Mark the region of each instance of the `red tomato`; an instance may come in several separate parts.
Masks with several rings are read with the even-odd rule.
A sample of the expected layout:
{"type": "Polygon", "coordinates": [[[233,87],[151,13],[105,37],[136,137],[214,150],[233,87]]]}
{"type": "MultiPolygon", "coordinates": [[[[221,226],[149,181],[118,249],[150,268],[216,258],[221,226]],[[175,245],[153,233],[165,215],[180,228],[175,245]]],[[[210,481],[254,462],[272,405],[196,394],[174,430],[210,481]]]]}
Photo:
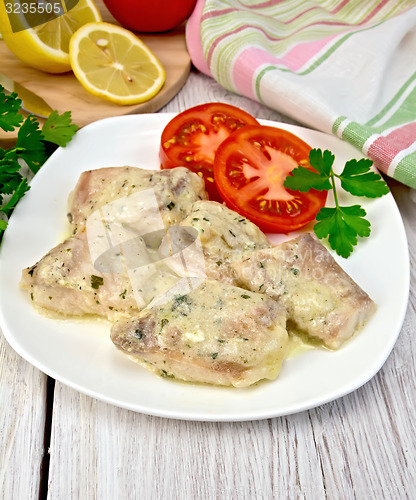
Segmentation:
{"type": "Polygon", "coordinates": [[[135,31],[152,33],[155,32],[163,32],[174,28],[187,19],[192,12],[197,0],[182,0],[178,1],[166,0],[104,0],[104,3],[115,19],[125,28],[135,31]]]}
{"type": "Polygon", "coordinates": [[[311,147],[292,133],[275,127],[258,125],[260,126],[248,126],[236,132],[221,144],[215,157],[214,174],[216,184],[221,195],[228,206],[253,222],[265,231],[286,233],[299,229],[314,219],[317,213],[325,204],[327,192],[312,190],[304,193],[288,190],[283,184],[287,175],[296,167],[300,165],[313,170],[309,163],[309,154],[311,147]]]}
{"type": "Polygon", "coordinates": [[[204,178],[207,192],[210,200],[222,201],[216,188],[213,176],[213,166],[215,154],[219,145],[234,132],[249,124],[258,124],[257,120],[249,114],[239,108],[223,103],[206,103],[189,109],[179,114],[170,121],[162,132],[160,151],[161,169],[168,169],[183,165],[204,178]]]}

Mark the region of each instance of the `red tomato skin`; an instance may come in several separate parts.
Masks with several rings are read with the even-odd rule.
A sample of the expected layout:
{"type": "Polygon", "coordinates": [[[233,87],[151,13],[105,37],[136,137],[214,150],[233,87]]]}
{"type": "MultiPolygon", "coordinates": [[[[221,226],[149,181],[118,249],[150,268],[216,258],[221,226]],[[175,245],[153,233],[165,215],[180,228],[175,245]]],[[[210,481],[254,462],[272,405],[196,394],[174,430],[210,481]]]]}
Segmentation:
{"type": "MultiPolygon", "coordinates": [[[[168,169],[180,166],[188,168],[199,175],[203,174],[205,181],[205,187],[210,200],[222,202],[223,200],[217,189],[216,185],[213,178],[213,164],[215,151],[211,151],[212,155],[212,161],[185,161],[183,157],[188,155],[186,147],[179,144],[172,147],[169,142],[173,138],[178,137],[187,126],[196,123],[200,123],[206,126],[208,134],[213,132],[213,126],[210,131],[212,117],[220,114],[233,120],[238,120],[239,124],[250,125],[259,124],[259,122],[250,114],[234,106],[223,103],[214,102],[198,105],[188,109],[177,115],[167,124],[162,132],[159,155],[161,169],[168,169]],[[205,179],[209,177],[210,181],[205,179]]],[[[228,137],[233,131],[228,130],[227,135],[228,137]]],[[[190,134],[190,139],[192,143],[192,134],[190,134]]]]}
{"type": "Polygon", "coordinates": [[[155,33],[168,31],[179,25],[189,17],[195,6],[197,0],[182,0],[178,1],[168,0],[103,0],[107,8],[114,18],[124,27],[133,31],[148,33],[155,33]]]}
{"type": "Polygon", "coordinates": [[[214,178],[219,192],[227,206],[250,220],[265,232],[274,233],[288,233],[300,229],[313,220],[318,212],[325,204],[327,196],[327,191],[321,191],[311,190],[306,193],[302,193],[286,190],[290,194],[298,196],[305,208],[304,211],[294,216],[287,214],[282,216],[257,209],[253,205],[253,200],[241,199],[238,189],[234,188],[226,173],[236,167],[231,167],[232,161],[245,154],[248,139],[260,141],[266,140],[268,144],[274,145],[276,150],[280,152],[279,145],[282,140],[294,153],[293,157],[298,164],[302,159],[307,162],[311,170],[314,170],[309,164],[308,158],[311,147],[298,137],[290,132],[274,127],[260,125],[258,126],[248,126],[238,131],[222,142],[215,157],[214,166],[214,178]]]}

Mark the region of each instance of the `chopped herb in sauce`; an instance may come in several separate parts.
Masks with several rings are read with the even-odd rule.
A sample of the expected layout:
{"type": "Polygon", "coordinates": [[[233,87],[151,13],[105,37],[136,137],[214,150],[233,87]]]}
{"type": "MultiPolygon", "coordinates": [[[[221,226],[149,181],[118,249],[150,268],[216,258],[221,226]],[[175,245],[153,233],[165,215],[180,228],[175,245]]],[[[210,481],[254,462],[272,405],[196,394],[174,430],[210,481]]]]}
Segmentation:
{"type": "Polygon", "coordinates": [[[250,299],[251,297],[251,296],[246,294],[242,294],[241,297],[245,299],[250,299]]]}
{"type": "Polygon", "coordinates": [[[97,289],[104,284],[104,282],[103,277],[98,276],[94,275],[91,275],[91,286],[93,289],[97,289]]]}
{"type": "Polygon", "coordinates": [[[139,328],[137,328],[134,333],[135,333],[135,337],[140,340],[141,339],[143,338],[143,334],[141,329],[139,328]]]}
{"type": "Polygon", "coordinates": [[[213,353],[211,355],[212,359],[216,359],[218,355],[218,352],[213,353]]]}
{"type": "Polygon", "coordinates": [[[217,307],[217,308],[221,309],[223,308],[225,304],[222,298],[220,296],[217,300],[215,307],[217,307]]]}
{"type": "Polygon", "coordinates": [[[189,306],[190,306],[192,302],[191,301],[187,295],[180,295],[176,296],[175,295],[171,310],[173,311],[174,310],[178,308],[181,304],[185,304],[189,306]]]}

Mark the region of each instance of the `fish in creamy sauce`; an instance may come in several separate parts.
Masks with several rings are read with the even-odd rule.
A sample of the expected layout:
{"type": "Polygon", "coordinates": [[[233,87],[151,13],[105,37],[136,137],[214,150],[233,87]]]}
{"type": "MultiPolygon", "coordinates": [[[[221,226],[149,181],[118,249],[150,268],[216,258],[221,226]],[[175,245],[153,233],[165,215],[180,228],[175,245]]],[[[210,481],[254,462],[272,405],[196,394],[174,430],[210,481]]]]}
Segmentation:
{"type": "Polygon", "coordinates": [[[336,262],[332,256],[313,234],[306,233],[276,247],[255,252],[233,265],[238,277],[247,289],[263,293],[284,305],[287,311],[289,325],[313,338],[319,340],[328,348],[337,349],[367,322],[375,311],[376,305],[371,299],[336,262]]]}
{"type": "Polygon", "coordinates": [[[204,187],[204,181],[198,176],[184,167],[178,167],[174,169],[158,171],[142,169],[135,167],[124,166],[126,167],[110,167],[87,171],[82,173],[73,192],[70,197],[68,217],[73,227],[74,232],[82,231],[85,227],[87,219],[96,211],[113,201],[141,191],[152,189],[157,199],[159,212],[165,224],[170,225],[177,224],[187,216],[192,205],[196,201],[201,200],[207,197],[204,187]]]}
{"type": "Polygon", "coordinates": [[[31,300],[36,307],[47,313],[68,316],[98,315],[111,319],[127,314],[138,309],[127,274],[111,273],[100,273],[94,266],[91,260],[85,231],[65,240],[54,248],[37,263],[22,272],[21,286],[30,293],[31,300]]]}
{"type": "Polygon", "coordinates": [[[241,259],[244,253],[271,247],[270,242],[262,231],[250,221],[224,205],[213,201],[199,201],[194,203],[190,214],[179,225],[195,228],[198,231],[205,259],[205,271],[208,278],[215,279],[239,286],[239,281],[233,268],[230,263],[232,260],[241,259]]]}
{"type": "Polygon", "coordinates": [[[185,295],[175,295],[165,302],[149,306],[130,319],[117,321],[113,326],[111,332],[111,339],[118,348],[145,367],[162,375],[188,381],[238,387],[245,387],[263,379],[274,379],[278,374],[287,349],[288,339],[286,328],[286,313],[284,307],[276,301],[264,295],[214,280],[206,280],[185,295]]]}
{"type": "Polygon", "coordinates": [[[104,272],[98,269],[92,262],[85,230],[68,239],[54,248],[37,263],[22,272],[21,287],[29,292],[33,303],[40,311],[50,315],[77,316],[93,315],[100,316],[112,321],[122,317],[128,317],[142,308],[156,296],[164,293],[177,283],[182,278],[162,261],[149,264],[127,272],[104,272]],[[141,275],[135,280],[135,275],[141,271],[141,275]]]}
{"type": "MultiPolygon", "coordinates": [[[[205,197],[204,183],[200,177],[184,168],[164,171],[152,171],[131,167],[112,167],[83,172],[71,197],[70,212],[75,234],[55,247],[34,265],[22,271],[21,286],[29,292],[34,305],[44,312],[68,316],[99,315],[112,320],[143,307],[158,293],[162,293],[178,280],[178,276],[164,264],[153,264],[151,255],[138,270],[114,269],[115,262],[97,269],[96,259],[90,258],[94,246],[88,241],[87,220],[110,205],[120,203],[118,208],[136,211],[135,221],[128,223],[118,220],[104,224],[116,233],[118,228],[131,238],[123,246],[136,248],[145,247],[142,236],[136,230],[138,225],[155,229],[178,223],[189,214],[193,203],[205,197]],[[144,192],[152,192],[155,196],[155,204],[138,212],[140,198],[144,192]],[[140,285],[133,287],[138,281],[136,275],[140,273],[140,285]],[[145,279],[145,286],[140,286],[145,279]]],[[[113,236],[110,232],[95,235],[95,242],[107,241],[113,236]]],[[[96,222],[101,226],[100,219],[102,215],[101,211],[96,222]]],[[[119,245],[113,245],[117,251],[119,245]]],[[[156,252],[152,259],[157,259],[156,252]]]]}

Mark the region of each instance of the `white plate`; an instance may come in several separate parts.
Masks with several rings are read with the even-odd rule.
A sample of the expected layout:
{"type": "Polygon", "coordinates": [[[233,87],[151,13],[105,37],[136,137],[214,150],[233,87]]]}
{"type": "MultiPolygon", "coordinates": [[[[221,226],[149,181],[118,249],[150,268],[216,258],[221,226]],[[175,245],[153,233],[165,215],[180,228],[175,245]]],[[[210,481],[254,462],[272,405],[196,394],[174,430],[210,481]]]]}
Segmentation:
{"type": "MultiPolygon", "coordinates": [[[[172,118],[173,114],[153,114],[110,118],[96,122],[79,131],[74,139],[66,148],[57,150],[34,178],[31,189],[15,210],[2,244],[0,262],[0,284],[1,288],[0,311],[1,327],[9,343],[21,356],[48,375],[81,392],[115,405],[148,414],[174,418],[213,421],[236,421],[260,419],[290,414],[312,408],[340,397],[356,389],[369,380],[380,369],[394,346],[405,315],[409,288],[409,264],[407,243],[403,224],[395,202],[390,194],[379,199],[359,201],[366,209],[372,224],[372,237],[362,240],[349,259],[337,259],[344,268],[378,305],[378,311],[360,334],[337,352],[313,350],[286,361],[278,378],[272,382],[264,382],[248,389],[232,389],[182,383],[159,377],[138,366],[115,348],[109,337],[108,324],[91,321],[46,319],[35,312],[26,294],[20,290],[18,284],[22,269],[33,264],[62,239],[65,231],[67,197],[82,171],[101,167],[129,165],[155,169],[159,168],[158,155],[160,135],[165,124],[172,118]]],[[[336,165],[340,169],[348,159],[361,157],[360,153],[351,146],[335,137],[303,128],[263,121],[296,133],[312,146],[331,150],[336,156],[336,165]]]]}

